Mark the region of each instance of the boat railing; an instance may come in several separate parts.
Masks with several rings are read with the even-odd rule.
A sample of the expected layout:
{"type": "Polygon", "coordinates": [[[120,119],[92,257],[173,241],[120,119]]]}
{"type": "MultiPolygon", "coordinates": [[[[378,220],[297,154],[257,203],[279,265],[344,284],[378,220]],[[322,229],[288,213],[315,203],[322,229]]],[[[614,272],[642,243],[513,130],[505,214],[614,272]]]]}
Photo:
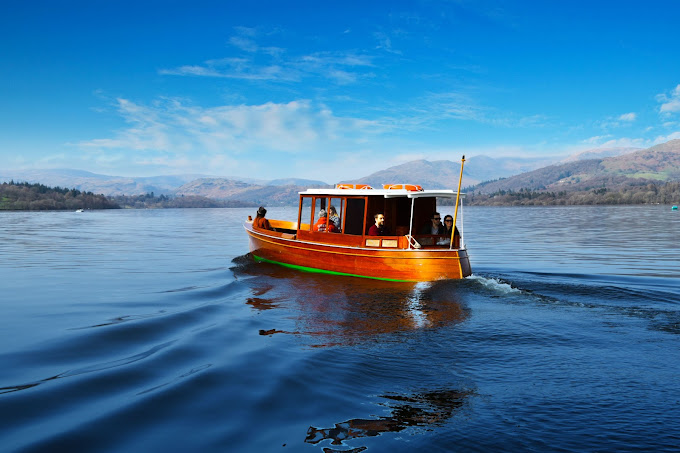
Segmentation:
{"type": "Polygon", "coordinates": [[[289,221],[274,219],[268,219],[270,226],[280,231],[287,230],[290,232],[296,232],[298,228],[297,227],[297,222],[293,222],[289,221]]]}
{"type": "MultiPolygon", "coordinates": [[[[418,234],[414,238],[421,246],[423,248],[440,248],[444,247],[449,248],[450,244],[450,237],[442,235],[418,234]]],[[[454,238],[453,248],[458,249],[460,246],[460,236],[456,235],[454,238]]]]}
{"type": "Polygon", "coordinates": [[[409,247],[415,249],[419,249],[421,248],[421,244],[412,236],[409,234],[405,235],[405,236],[408,241],[409,245],[409,247]]]}

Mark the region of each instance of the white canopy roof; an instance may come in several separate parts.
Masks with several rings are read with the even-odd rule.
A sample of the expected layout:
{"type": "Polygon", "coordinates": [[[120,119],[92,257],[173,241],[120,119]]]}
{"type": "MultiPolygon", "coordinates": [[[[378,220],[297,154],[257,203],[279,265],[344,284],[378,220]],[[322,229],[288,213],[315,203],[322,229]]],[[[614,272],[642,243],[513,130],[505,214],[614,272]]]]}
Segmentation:
{"type": "MultiPolygon", "coordinates": [[[[405,197],[410,198],[435,197],[446,198],[455,198],[457,194],[455,191],[449,189],[433,190],[411,191],[400,189],[322,189],[309,189],[299,194],[304,195],[312,195],[323,196],[323,195],[335,197],[344,196],[383,196],[387,198],[405,197]]],[[[461,198],[465,198],[465,194],[461,192],[461,198]]]]}

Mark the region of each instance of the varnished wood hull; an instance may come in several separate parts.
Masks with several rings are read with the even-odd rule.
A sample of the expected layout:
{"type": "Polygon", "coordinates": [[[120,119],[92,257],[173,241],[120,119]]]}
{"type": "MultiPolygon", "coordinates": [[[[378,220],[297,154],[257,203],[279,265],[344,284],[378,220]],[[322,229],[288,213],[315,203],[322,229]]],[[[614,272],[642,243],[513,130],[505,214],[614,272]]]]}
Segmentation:
{"type": "Polygon", "coordinates": [[[364,248],[305,241],[283,237],[253,228],[251,223],[246,222],[244,226],[249,237],[250,251],[256,260],[269,262],[313,272],[320,272],[386,280],[405,281],[432,281],[444,279],[460,279],[472,274],[466,249],[437,249],[417,250],[364,248]]]}

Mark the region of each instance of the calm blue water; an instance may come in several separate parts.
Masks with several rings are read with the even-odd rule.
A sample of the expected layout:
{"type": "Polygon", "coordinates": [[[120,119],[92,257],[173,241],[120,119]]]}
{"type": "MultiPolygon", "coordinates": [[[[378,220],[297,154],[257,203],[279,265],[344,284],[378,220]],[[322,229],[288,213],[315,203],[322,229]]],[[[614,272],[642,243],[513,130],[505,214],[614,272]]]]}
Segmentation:
{"type": "MultiPolygon", "coordinates": [[[[411,285],[303,273],[249,261],[242,221],[253,210],[231,209],[24,213],[0,213],[0,451],[135,451],[269,452],[606,451],[679,451],[680,439],[680,214],[663,205],[646,207],[464,208],[465,234],[474,274],[466,280],[411,285]]],[[[295,217],[293,209],[271,208],[268,217],[295,217]]]]}

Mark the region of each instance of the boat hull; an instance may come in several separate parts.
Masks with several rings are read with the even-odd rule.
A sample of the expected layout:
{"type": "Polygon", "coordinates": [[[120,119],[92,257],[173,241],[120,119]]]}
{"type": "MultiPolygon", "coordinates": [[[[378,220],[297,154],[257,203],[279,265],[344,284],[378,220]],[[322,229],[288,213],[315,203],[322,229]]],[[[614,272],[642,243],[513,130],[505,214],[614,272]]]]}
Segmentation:
{"type": "Polygon", "coordinates": [[[432,281],[444,279],[460,279],[472,274],[466,249],[418,249],[387,249],[351,247],[305,241],[272,235],[260,230],[254,230],[249,222],[244,225],[249,237],[250,251],[255,260],[268,262],[307,271],[395,281],[432,281]]]}

